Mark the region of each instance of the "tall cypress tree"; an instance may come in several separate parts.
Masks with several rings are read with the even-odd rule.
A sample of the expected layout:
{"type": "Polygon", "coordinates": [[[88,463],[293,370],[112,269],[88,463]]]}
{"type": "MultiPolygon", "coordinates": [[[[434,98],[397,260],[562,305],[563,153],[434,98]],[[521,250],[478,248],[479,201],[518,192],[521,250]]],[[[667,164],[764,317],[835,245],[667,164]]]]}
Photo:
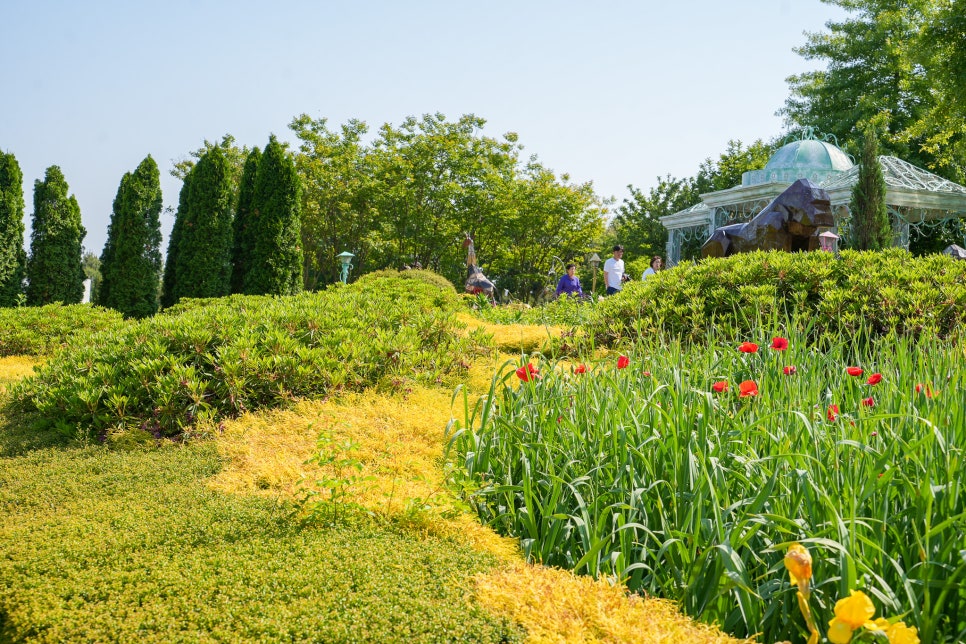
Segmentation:
{"type": "Polygon", "coordinates": [[[878,158],[879,145],[876,133],[872,126],[867,126],[863,133],[862,152],[857,184],[853,187],[850,207],[852,220],[851,227],[852,247],[858,250],[878,250],[892,246],[892,230],[886,204],[886,185],[878,158]]]}
{"type": "Polygon", "coordinates": [[[255,191],[256,174],[261,155],[260,151],[256,146],[246,158],[240,181],[239,194],[233,229],[234,233],[233,242],[231,293],[243,293],[245,275],[249,267],[249,262],[254,246],[251,225],[252,208],[255,191]]]}
{"type": "Polygon", "coordinates": [[[183,203],[185,212],[178,212],[182,223],[179,236],[175,268],[174,296],[178,299],[185,297],[220,297],[230,294],[233,210],[234,202],[234,188],[230,163],[221,148],[215,147],[204,154],[191,172],[191,179],[185,183],[181,193],[187,192],[183,203]]]}
{"type": "Polygon", "coordinates": [[[24,226],[23,221],[25,205],[24,201],[21,169],[13,154],[0,151],[0,307],[12,307],[18,303],[18,296],[22,295],[26,264],[26,253],[24,249],[24,226]]]}
{"type": "Polygon", "coordinates": [[[101,257],[101,281],[98,291],[98,303],[117,310],[127,317],[143,318],[155,314],[159,308],[158,291],[161,274],[161,246],[160,216],[162,201],[159,169],[149,154],[133,173],[126,173],[122,179],[115,201],[106,244],[101,257]]]}
{"type": "Polygon", "coordinates": [[[247,294],[271,294],[286,295],[302,291],[303,252],[301,246],[301,185],[294,161],[273,135],[268,144],[258,164],[252,208],[250,230],[254,244],[244,282],[243,292],[247,294]]]}
{"type": "Polygon", "coordinates": [[[34,191],[34,211],[31,236],[31,248],[26,270],[28,284],[26,292],[28,305],[41,305],[57,302],[67,304],[78,303],[83,299],[85,277],[82,266],[82,243],[86,233],[81,221],[80,208],[74,195],[68,196],[69,187],[59,166],[52,166],[47,169],[44,181],[36,180],[34,191]]]}

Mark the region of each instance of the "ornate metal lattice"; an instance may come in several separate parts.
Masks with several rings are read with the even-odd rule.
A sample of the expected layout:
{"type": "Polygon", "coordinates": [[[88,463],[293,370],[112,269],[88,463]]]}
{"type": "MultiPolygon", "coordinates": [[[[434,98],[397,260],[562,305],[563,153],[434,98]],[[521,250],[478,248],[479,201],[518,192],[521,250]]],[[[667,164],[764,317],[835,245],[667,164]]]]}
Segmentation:
{"type": "Polygon", "coordinates": [[[678,228],[669,231],[669,235],[667,249],[667,265],[672,266],[680,262],[682,250],[685,244],[692,244],[696,242],[702,242],[708,238],[708,225],[696,225],[686,227],[678,228]]]}

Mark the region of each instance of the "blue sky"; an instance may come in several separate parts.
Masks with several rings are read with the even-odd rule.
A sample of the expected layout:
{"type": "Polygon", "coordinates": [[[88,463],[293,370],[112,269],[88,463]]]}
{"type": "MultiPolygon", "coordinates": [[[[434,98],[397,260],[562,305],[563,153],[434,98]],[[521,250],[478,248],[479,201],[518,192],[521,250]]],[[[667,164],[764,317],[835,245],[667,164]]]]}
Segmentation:
{"type": "MultiPolygon", "coordinates": [[[[165,205],[176,206],[181,182],[167,174],[173,163],[208,141],[230,133],[242,144],[263,147],[271,133],[295,144],[288,123],[299,114],[328,118],[331,127],[357,117],[375,130],[386,121],[398,125],[406,116],[440,112],[452,120],[469,112],[487,119],[484,135],[517,132],[526,155],[535,154],[543,164],[580,182],[592,181],[600,196],[627,197],[627,184],[649,189],[658,175],[691,176],[705,158],[718,156],[730,138],[747,142],[780,134],[783,124],[776,114],[788,93],[786,77],[815,67],[791,50],[805,42],[804,31],[821,31],[826,21],[843,17],[841,11],[815,0],[719,0],[556,2],[365,1],[339,2],[172,0],[163,2],[0,0],[0,149],[15,154],[24,173],[28,240],[34,183],[50,165],[60,165],[81,207],[88,249],[100,254],[120,178],[150,153],[161,167],[165,205]]],[[[161,215],[166,245],[173,215],[161,215]]]]}

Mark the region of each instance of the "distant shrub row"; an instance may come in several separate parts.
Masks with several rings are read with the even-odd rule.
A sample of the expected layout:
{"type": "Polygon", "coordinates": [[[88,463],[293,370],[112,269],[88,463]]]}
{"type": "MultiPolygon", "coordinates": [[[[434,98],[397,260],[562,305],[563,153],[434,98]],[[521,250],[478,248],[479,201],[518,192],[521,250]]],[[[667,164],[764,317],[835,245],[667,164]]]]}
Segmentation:
{"type": "Polygon", "coordinates": [[[0,356],[23,355],[42,355],[50,353],[66,344],[72,337],[112,328],[123,323],[122,315],[115,310],[83,304],[65,306],[58,303],[37,307],[0,308],[0,356]]]}
{"type": "Polygon", "coordinates": [[[282,405],[296,398],[379,385],[402,387],[413,381],[440,382],[467,367],[472,340],[459,333],[455,314],[461,305],[452,285],[447,289],[423,279],[401,279],[375,276],[350,286],[336,285],[323,292],[287,297],[241,296],[205,301],[188,301],[178,310],[138,322],[129,322],[88,337],[52,357],[38,373],[13,389],[14,402],[37,411],[67,433],[137,425],[159,436],[174,435],[198,421],[213,421],[249,410],[282,405]]]}
{"type": "Polygon", "coordinates": [[[663,333],[686,340],[713,334],[726,337],[744,337],[763,322],[778,327],[794,323],[814,339],[827,334],[855,334],[947,337],[956,333],[966,317],[966,263],[940,255],[915,257],[900,248],[879,252],[842,251],[840,258],[830,253],[757,252],[681,265],[645,280],[628,282],[622,293],[599,302],[585,329],[600,343],[613,344],[645,334],[663,333]]]}

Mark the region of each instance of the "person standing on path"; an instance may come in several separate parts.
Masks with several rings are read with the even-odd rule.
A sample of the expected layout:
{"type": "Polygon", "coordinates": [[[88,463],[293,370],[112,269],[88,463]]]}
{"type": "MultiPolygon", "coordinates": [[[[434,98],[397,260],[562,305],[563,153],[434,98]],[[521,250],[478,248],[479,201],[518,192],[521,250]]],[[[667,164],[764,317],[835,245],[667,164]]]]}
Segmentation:
{"type": "Polygon", "coordinates": [[[607,260],[604,265],[604,271],[606,290],[606,295],[611,295],[620,291],[624,280],[624,271],[625,271],[623,258],[624,249],[622,245],[618,244],[613,247],[613,256],[607,260]]]}

